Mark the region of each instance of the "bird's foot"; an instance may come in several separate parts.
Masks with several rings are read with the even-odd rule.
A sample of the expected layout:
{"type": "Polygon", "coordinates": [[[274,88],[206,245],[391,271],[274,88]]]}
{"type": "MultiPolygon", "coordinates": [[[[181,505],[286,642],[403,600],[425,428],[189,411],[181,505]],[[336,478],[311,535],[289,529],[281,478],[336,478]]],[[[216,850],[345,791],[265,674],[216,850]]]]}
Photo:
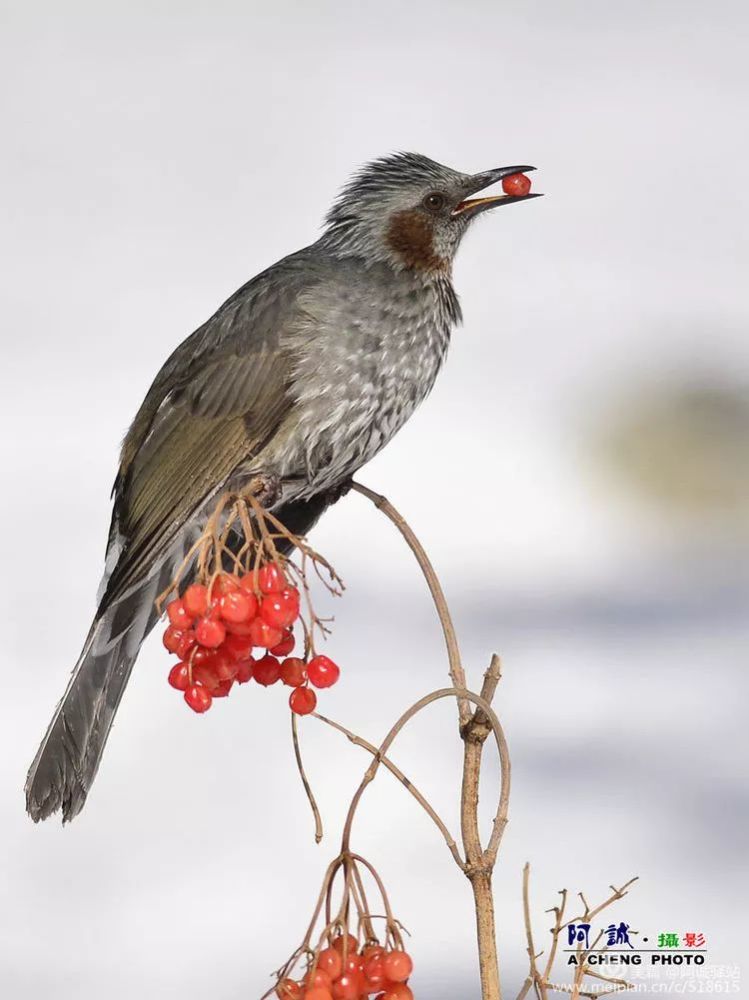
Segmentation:
{"type": "Polygon", "coordinates": [[[331,487],[324,495],[328,504],[332,505],[349,493],[353,485],[353,477],[349,477],[331,487]]]}
{"type": "Polygon", "coordinates": [[[250,494],[265,508],[271,508],[281,499],[282,491],[282,481],[278,475],[271,473],[260,473],[252,478],[246,488],[246,492],[250,494]]]}

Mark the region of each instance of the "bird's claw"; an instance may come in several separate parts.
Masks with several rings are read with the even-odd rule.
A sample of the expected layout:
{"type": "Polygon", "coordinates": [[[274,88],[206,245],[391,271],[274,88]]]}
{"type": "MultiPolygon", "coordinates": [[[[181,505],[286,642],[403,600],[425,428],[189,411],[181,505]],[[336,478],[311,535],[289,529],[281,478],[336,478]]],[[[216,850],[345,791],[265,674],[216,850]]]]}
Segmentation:
{"type": "Polygon", "coordinates": [[[255,476],[248,485],[248,490],[263,507],[267,508],[271,508],[280,500],[282,493],[282,483],[280,477],[275,474],[269,473],[262,473],[255,476]]]}

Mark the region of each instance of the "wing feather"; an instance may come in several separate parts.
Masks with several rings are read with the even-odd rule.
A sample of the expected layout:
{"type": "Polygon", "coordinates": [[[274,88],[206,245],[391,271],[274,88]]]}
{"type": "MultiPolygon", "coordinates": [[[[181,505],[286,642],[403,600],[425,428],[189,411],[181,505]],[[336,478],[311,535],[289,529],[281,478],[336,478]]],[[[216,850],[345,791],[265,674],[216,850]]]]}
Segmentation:
{"type": "Polygon", "coordinates": [[[101,605],[105,606],[148,574],[158,557],[170,547],[180,529],[218,492],[237,469],[262,452],[288,414],[293,402],[287,388],[294,361],[288,354],[288,333],[300,321],[299,293],[321,278],[304,250],[259,276],[228,300],[210,320],[183,343],[168,360],[154,382],[124,442],[120,470],[116,481],[112,537],[116,537],[123,550],[110,576],[101,605]]]}

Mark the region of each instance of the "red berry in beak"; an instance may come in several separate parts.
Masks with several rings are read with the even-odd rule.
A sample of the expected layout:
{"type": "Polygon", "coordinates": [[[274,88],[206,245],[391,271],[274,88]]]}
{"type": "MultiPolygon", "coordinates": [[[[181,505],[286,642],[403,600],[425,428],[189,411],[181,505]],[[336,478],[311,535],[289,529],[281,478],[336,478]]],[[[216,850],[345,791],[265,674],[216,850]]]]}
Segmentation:
{"type": "Polygon", "coordinates": [[[505,194],[516,196],[525,196],[531,191],[531,180],[525,174],[519,173],[510,175],[502,179],[502,188],[505,194]]]}

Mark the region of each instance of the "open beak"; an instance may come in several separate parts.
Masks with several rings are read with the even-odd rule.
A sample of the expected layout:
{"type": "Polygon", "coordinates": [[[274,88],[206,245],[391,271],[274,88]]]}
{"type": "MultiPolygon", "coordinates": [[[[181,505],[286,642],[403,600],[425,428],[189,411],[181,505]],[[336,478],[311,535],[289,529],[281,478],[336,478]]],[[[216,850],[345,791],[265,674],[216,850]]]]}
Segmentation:
{"type": "MultiPolygon", "coordinates": [[[[541,193],[532,192],[524,195],[509,195],[505,194],[469,199],[459,202],[453,210],[451,215],[471,218],[483,211],[503,205],[532,199],[541,196],[541,193]]],[[[497,168],[471,176],[465,190],[468,195],[481,191],[506,177],[516,174],[526,174],[536,169],[534,166],[523,165],[497,168]]]]}

